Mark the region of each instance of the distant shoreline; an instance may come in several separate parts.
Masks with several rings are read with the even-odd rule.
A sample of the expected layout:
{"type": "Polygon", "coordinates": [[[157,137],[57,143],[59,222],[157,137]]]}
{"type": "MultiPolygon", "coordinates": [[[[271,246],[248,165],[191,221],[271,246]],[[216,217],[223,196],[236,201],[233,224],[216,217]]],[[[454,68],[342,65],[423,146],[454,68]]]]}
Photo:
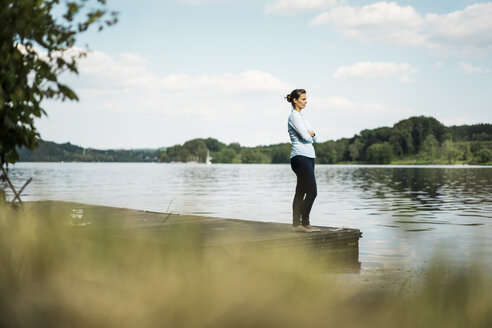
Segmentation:
{"type": "MultiPolygon", "coordinates": [[[[361,164],[446,165],[451,164],[492,165],[492,124],[479,124],[447,127],[432,117],[419,116],[400,121],[392,127],[382,127],[370,130],[364,130],[352,137],[313,143],[317,164],[361,164]]],[[[59,144],[54,142],[39,140],[39,146],[33,150],[23,148],[19,149],[19,161],[55,162],[174,162],[221,163],[242,163],[246,164],[259,163],[290,163],[291,142],[249,147],[243,146],[236,142],[227,144],[213,138],[196,138],[174,146],[151,149],[112,149],[102,150],[77,146],[70,143],[59,144]]]]}
{"type": "MultiPolygon", "coordinates": [[[[452,164],[446,163],[416,163],[410,161],[404,162],[399,161],[394,163],[382,164],[344,162],[329,164],[331,163],[316,163],[316,165],[343,166],[371,166],[375,167],[382,166],[414,166],[418,167],[429,166],[458,167],[492,167],[492,163],[478,164],[456,163],[452,164]]],[[[197,164],[201,166],[206,166],[209,164],[194,162],[161,162],[157,161],[151,162],[127,161],[129,162],[121,161],[19,161],[14,164],[9,165],[14,165],[18,163],[58,163],[62,164],[75,163],[110,163],[143,164],[147,163],[148,164],[181,164],[192,165],[197,164]]],[[[289,165],[289,163],[214,163],[210,165],[282,165],[289,165]]]]}

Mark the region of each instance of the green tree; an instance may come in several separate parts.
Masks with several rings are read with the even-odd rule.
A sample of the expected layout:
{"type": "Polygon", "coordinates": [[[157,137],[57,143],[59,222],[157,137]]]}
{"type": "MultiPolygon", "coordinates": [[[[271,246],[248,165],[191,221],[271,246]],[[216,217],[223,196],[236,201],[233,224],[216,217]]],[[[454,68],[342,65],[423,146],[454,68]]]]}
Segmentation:
{"type": "Polygon", "coordinates": [[[465,149],[463,153],[463,157],[462,159],[466,161],[470,161],[472,158],[472,154],[471,149],[469,144],[468,143],[465,145],[465,149]]]}
{"type": "Polygon", "coordinates": [[[454,141],[488,141],[492,140],[492,124],[486,124],[482,123],[480,124],[470,125],[454,126],[448,127],[454,141]]]}
{"type": "Polygon", "coordinates": [[[180,145],[176,145],[166,149],[167,161],[174,162],[186,162],[188,159],[189,155],[189,151],[184,147],[180,145]]]}
{"type": "Polygon", "coordinates": [[[183,161],[192,161],[204,163],[206,161],[207,153],[208,150],[205,141],[202,139],[194,139],[184,143],[183,148],[186,149],[189,154],[183,161]]]}
{"type": "Polygon", "coordinates": [[[452,135],[451,133],[447,132],[448,133],[444,133],[441,139],[441,144],[447,141],[451,141],[453,140],[452,135]]]}
{"type": "Polygon", "coordinates": [[[239,143],[230,143],[227,147],[234,150],[238,155],[241,151],[241,147],[239,143]]]}
{"type": "Polygon", "coordinates": [[[403,154],[415,154],[419,152],[426,137],[431,134],[434,135],[437,141],[442,142],[444,133],[448,133],[448,129],[441,123],[433,117],[418,116],[403,120],[394,125],[394,129],[399,132],[400,136],[401,147],[403,151],[403,154]]]}
{"type": "Polygon", "coordinates": [[[260,151],[259,151],[255,149],[247,148],[243,148],[241,151],[241,162],[244,163],[260,163],[263,161],[263,157],[260,151]]]}
{"type": "Polygon", "coordinates": [[[361,150],[362,148],[362,144],[358,138],[356,138],[353,143],[349,145],[349,155],[351,160],[353,161],[357,161],[360,157],[361,150]]]}
{"type": "Polygon", "coordinates": [[[317,162],[321,164],[332,164],[336,163],[338,158],[337,153],[336,143],[333,141],[326,141],[328,142],[318,143],[314,145],[315,147],[317,162]]]}
{"type": "Polygon", "coordinates": [[[455,163],[461,156],[462,158],[462,152],[454,146],[454,144],[451,140],[448,140],[444,141],[441,147],[441,156],[442,156],[447,159],[449,164],[455,163]]]}
{"type": "Polygon", "coordinates": [[[450,149],[449,149],[447,153],[448,162],[449,164],[453,164],[462,156],[462,152],[458,149],[454,147],[450,149]]]}
{"type": "Polygon", "coordinates": [[[205,141],[206,147],[212,152],[217,152],[219,151],[226,146],[225,144],[221,142],[216,139],[212,138],[206,138],[205,141]]]}
{"type": "Polygon", "coordinates": [[[336,155],[337,157],[335,163],[344,160],[349,160],[349,139],[347,138],[343,138],[338,140],[335,142],[336,155]]]}
{"type": "Polygon", "coordinates": [[[169,155],[168,157],[167,152],[166,150],[162,150],[161,152],[160,150],[158,157],[160,162],[168,162],[169,160],[169,155]]]}
{"type": "Polygon", "coordinates": [[[235,158],[237,154],[236,154],[235,150],[227,147],[218,152],[213,154],[212,159],[213,157],[212,161],[215,163],[233,163],[235,158]]]}
{"type": "Polygon", "coordinates": [[[438,143],[436,139],[433,134],[429,134],[425,139],[422,145],[422,150],[421,150],[425,155],[431,159],[435,158],[436,157],[436,153],[438,149],[438,143]]]}
{"type": "Polygon", "coordinates": [[[476,153],[477,162],[480,163],[486,163],[492,161],[492,151],[488,149],[484,148],[483,148],[476,153]]]}
{"type": "Polygon", "coordinates": [[[390,164],[393,153],[393,149],[389,143],[387,142],[383,142],[385,143],[379,143],[371,145],[367,150],[367,160],[369,163],[378,164],[390,164]]]}
{"type": "Polygon", "coordinates": [[[291,149],[291,145],[286,143],[286,144],[275,145],[275,146],[272,151],[271,156],[271,163],[276,163],[274,164],[283,163],[289,163],[290,161],[291,149]]]}
{"type": "Polygon", "coordinates": [[[71,88],[59,81],[59,75],[65,72],[78,73],[77,61],[85,52],[73,53],[76,37],[95,23],[100,30],[117,22],[116,12],[107,13],[105,0],[90,1],[84,0],[63,1],[57,0],[0,0],[0,20],[1,24],[0,35],[0,165],[6,176],[8,169],[8,163],[15,163],[19,157],[18,150],[21,146],[32,150],[38,145],[40,136],[35,127],[33,120],[47,114],[42,107],[42,102],[47,99],[66,100],[78,100],[77,96],[71,88]]]}

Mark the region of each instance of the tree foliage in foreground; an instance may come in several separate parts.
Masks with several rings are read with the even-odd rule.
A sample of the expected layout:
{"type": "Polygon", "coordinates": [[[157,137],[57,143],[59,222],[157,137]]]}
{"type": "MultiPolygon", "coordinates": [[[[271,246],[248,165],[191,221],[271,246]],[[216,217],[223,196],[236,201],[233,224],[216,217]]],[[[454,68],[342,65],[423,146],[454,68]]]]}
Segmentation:
{"type": "Polygon", "coordinates": [[[106,0],[83,0],[71,1],[49,0],[0,0],[0,152],[0,168],[8,168],[8,163],[15,163],[19,158],[18,150],[22,147],[33,149],[39,144],[39,136],[33,120],[47,114],[41,104],[46,99],[65,100],[78,100],[77,95],[70,87],[60,81],[60,75],[65,72],[78,73],[76,60],[85,55],[85,51],[74,48],[76,37],[92,25],[96,25],[100,30],[117,22],[116,12],[107,13],[106,0]]]}

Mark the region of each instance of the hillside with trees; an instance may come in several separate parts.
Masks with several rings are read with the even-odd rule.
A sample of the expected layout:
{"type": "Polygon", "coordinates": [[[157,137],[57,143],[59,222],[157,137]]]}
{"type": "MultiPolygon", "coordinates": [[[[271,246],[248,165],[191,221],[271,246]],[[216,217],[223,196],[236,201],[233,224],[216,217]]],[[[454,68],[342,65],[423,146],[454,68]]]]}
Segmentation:
{"type": "MultiPolygon", "coordinates": [[[[446,127],[433,117],[418,116],[403,120],[397,123],[392,127],[384,127],[363,130],[351,138],[344,138],[334,141],[319,142],[314,144],[317,158],[316,162],[320,164],[353,163],[384,164],[454,164],[458,163],[467,164],[490,164],[492,160],[492,124],[485,124],[467,125],[446,127]]],[[[285,143],[267,146],[243,147],[237,143],[225,144],[214,138],[189,140],[182,145],[176,145],[160,152],[159,159],[163,162],[205,162],[208,148],[213,163],[289,163],[291,147],[290,143],[285,143]]]]}
{"type": "Polygon", "coordinates": [[[35,150],[31,150],[24,147],[18,149],[19,157],[19,161],[26,162],[58,162],[62,161],[69,162],[156,162],[158,159],[158,150],[154,149],[136,150],[101,150],[89,148],[83,148],[69,143],[59,144],[47,141],[39,141],[39,146],[35,150]]]}
{"type": "MultiPolygon", "coordinates": [[[[406,119],[397,123],[392,127],[384,127],[363,130],[351,138],[343,138],[335,141],[331,140],[314,144],[318,164],[485,164],[492,164],[492,124],[463,125],[447,127],[434,118],[420,116],[406,119]]],[[[45,141],[34,151],[24,148],[19,149],[20,161],[134,162],[191,162],[204,163],[209,155],[213,163],[290,163],[291,143],[284,143],[265,146],[244,147],[237,143],[226,144],[212,138],[203,139],[188,140],[183,145],[176,145],[163,149],[119,150],[107,150],[87,149],[67,143],[61,144],[45,141]]]]}

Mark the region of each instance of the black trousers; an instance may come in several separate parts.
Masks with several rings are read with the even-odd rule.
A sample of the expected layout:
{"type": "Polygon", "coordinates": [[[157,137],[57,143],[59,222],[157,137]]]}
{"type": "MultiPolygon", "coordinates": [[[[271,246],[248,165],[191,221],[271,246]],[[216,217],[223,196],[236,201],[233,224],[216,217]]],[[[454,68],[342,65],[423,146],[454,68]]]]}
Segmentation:
{"type": "Polygon", "coordinates": [[[298,155],[291,158],[291,167],[297,177],[297,183],[296,190],[293,202],[293,226],[297,226],[301,224],[304,226],[310,225],[309,217],[312,206],[317,194],[317,186],[314,171],[315,165],[314,158],[305,157],[305,156],[298,155]]]}

